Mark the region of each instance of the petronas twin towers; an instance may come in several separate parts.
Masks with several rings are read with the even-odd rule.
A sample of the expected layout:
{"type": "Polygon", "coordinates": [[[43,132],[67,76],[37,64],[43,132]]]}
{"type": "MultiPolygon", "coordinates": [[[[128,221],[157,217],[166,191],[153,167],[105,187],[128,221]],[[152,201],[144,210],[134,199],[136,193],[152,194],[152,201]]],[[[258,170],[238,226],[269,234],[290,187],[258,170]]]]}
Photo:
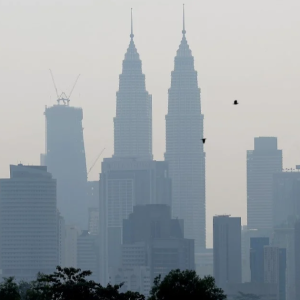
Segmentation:
{"type": "MultiPolygon", "coordinates": [[[[197,73],[194,68],[194,59],[186,39],[185,22],[183,13],[183,24],[182,39],[175,60],[175,67],[171,75],[171,88],[169,89],[168,110],[166,117],[166,148],[165,159],[169,165],[169,172],[172,179],[172,216],[184,220],[185,238],[195,239],[195,252],[201,251],[205,246],[205,230],[206,226],[205,213],[205,155],[202,142],[203,134],[203,114],[201,114],[200,91],[197,80],[197,73]]],[[[139,160],[152,160],[152,96],[146,91],[145,76],[142,72],[142,63],[134,43],[133,31],[131,26],[130,43],[123,64],[123,71],[120,76],[119,89],[117,96],[116,116],[114,120],[114,158],[135,158],[139,160]]]]}

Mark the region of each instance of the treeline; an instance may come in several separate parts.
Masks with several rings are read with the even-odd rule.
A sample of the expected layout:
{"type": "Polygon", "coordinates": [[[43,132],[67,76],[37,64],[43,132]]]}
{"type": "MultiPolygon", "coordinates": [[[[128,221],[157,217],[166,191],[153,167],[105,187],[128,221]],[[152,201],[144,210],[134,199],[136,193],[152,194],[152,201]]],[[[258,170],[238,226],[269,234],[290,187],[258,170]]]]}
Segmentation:
{"type": "MultiPolygon", "coordinates": [[[[50,275],[38,274],[37,279],[32,282],[23,282],[17,283],[13,277],[5,278],[0,285],[0,299],[3,300],[146,300],[145,296],[137,292],[120,292],[122,285],[108,285],[104,287],[98,283],[86,278],[92,274],[90,271],[83,271],[73,268],[65,268],[57,267],[56,272],[50,275]]],[[[215,285],[215,281],[213,277],[209,276],[202,278],[198,277],[195,271],[188,271],[173,270],[162,280],[158,276],[154,281],[148,300],[222,300],[226,298],[222,290],[215,285]]]]}

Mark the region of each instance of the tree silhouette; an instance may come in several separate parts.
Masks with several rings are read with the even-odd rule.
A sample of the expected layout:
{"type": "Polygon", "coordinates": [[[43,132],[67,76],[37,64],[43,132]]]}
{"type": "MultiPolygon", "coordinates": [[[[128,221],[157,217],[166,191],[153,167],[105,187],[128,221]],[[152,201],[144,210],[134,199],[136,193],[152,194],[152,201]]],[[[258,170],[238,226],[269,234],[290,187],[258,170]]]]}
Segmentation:
{"type": "Polygon", "coordinates": [[[154,281],[154,285],[151,291],[151,296],[148,300],[175,300],[173,299],[184,300],[186,299],[191,300],[221,300],[226,299],[226,295],[224,294],[222,289],[218,288],[215,284],[215,281],[213,277],[209,276],[202,278],[198,277],[195,271],[189,270],[184,271],[176,270],[172,270],[161,282],[161,276],[156,277],[154,281]]]}

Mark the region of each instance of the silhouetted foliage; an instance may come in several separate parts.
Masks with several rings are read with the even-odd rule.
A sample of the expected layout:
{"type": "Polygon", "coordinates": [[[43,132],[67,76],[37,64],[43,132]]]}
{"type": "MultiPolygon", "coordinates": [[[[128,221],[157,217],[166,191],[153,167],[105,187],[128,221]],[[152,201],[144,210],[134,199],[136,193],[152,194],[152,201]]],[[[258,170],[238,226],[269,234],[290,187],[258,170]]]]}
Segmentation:
{"type": "Polygon", "coordinates": [[[184,300],[186,299],[191,300],[221,300],[226,299],[226,295],[224,294],[222,289],[218,288],[215,284],[214,277],[208,276],[201,278],[197,275],[195,271],[188,270],[184,271],[176,270],[172,270],[161,282],[161,277],[159,276],[155,278],[154,282],[154,286],[152,287],[150,300],[175,300],[173,299],[184,300]]]}
{"type": "Polygon", "coordinates": [[[10,278],[4,278],[4,280],[1,284],[0,282],[0,299],[3,300],[20,300],[21,298],[20,296],[18,284],[15,281],[13,277],[8,277],[10,278]]]}

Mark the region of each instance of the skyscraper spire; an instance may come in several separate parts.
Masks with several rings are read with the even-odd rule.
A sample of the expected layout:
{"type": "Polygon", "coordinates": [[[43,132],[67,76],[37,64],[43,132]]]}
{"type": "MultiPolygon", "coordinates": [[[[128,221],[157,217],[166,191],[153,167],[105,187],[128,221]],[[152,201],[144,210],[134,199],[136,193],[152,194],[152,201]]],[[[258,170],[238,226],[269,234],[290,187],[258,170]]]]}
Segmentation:
{"type": "Polygon", "coordinates": [[[122,73],[119,78],[119,90],[117,93],[116,116],[114,119],[114,157],[123,158],[134,157],[140,159],[152,160],[152,96],[147,92],[145,82],[145,76],[142,72],[142,64],[134,42],[132,10],[131,11],[131,27],[130,42],[123,63],[122,73]]]}
{"type": "Polygon", "coordinates": [[[132,7],[131,9],[131,32],[130,37],[132,41],[134,36],[133,31],[133,20],[132,11],[132,7]]]}
{"type": "Polygon", "coordinates": [[[185,25],[185,6],[183,3],[183,29],[182,32],[184,36],[186,34],[185,25]]]}
{"type": "Polygon", "coordinates": [[[169,173],[172,180],[172,211],[173,217],[177,217],[184,220],[184,226],[185,238],[195,239],[195,252],[201,252],[206,246],[206,238],[205,234],[206,230],[205,199],[205,155],[202,142],[203,134],[203,120],[204,116],[201,112],[200,93],[197,77],[197,73],[194,68],[194,58],[187,42],[185,26],[185,12],[183,7],[183,21],[182,38],[174,62],[174,70],[171,74],[171,85],[168,95],[168,113],[166,117],[166,148],[165,159],[169,164],[169,173]]]}

